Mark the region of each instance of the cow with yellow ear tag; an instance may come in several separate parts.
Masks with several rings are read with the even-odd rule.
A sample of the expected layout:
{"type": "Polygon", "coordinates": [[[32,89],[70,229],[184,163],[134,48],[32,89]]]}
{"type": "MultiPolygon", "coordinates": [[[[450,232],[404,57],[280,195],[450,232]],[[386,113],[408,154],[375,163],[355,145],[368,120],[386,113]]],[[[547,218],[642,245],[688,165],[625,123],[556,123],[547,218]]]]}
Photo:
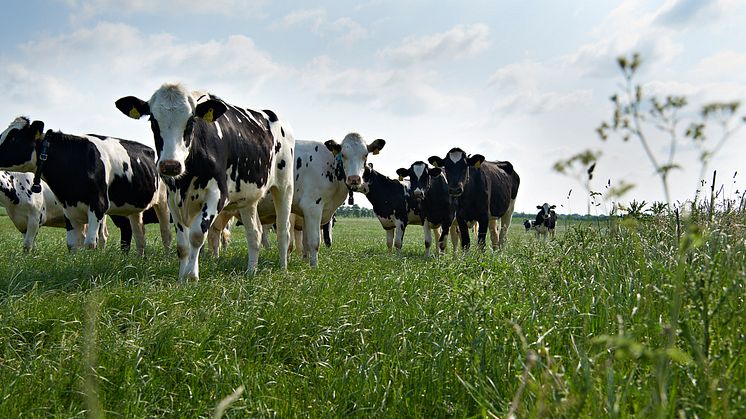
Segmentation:
{"type": "Polygon", "coordinates": [[[197,279],[199,275],[198,258],[208,232],[220,211],[238,211],[245,226],[248,249],[248,272],[253,273],[257,268],[261,229],[260,215],[257,208],[260,200],[269,193],[273,199],[273,215],[276,219],[280,269],[286,269],[289,237],[289,218],[293,196],[292,164],[295,141],[291,128],[271,110],[257,111],[229,104],[213,94],[187,90],[183,85],[166,83],[157,90],[147,102],[131,95],[115,101],[117,108],[128,117],[135,119],[148,115],[156,147],[158,170],[169,186],[168,200],[177,232],[177,247],[180,264],[179,277],[197,279]]]}

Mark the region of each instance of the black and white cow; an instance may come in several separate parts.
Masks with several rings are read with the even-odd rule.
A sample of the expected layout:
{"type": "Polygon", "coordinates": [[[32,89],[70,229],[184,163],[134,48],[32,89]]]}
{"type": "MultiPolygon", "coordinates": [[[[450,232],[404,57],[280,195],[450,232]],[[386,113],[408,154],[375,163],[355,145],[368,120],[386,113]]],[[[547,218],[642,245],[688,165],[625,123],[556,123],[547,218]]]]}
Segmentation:
{"type": "Polygon", "coordinates": [[[408,168],[400,168],[396,171],[401,180],[408,178],[410,195],[409,206],[416,208],[415,212],[419,215],[422,221],[425,244],[425,255],[429,256],[432,239],[431,228],[434,232],[440,229],[438,240],[438,248],[439,252],[445,251],[447,237],[454,220],[454,212],[451,207],[447,181],[440,168],[429,168],[425,162],[417,161],[408,168]]]}
{"type": "MultiPolygon", "coordinates": [[[[461,148],[452,148],[444,159],[434,155],[427,160],[434,166],[443,169],[447,180],[449,193],[456,211],[456,219],[460,230],[462,247],[466,249],[471,244],[467,228],[468,222],[477,221],[479,229],[477,237],[479,246],[484,246],[487,232],[491,220],[500,219],[501,223],[498,245],[504,245],[511,220],[520,181],[519,177],[510,162],[489,162],[480,154],[469,156],[461,148]]],[[[493,248],[497,247],[493,236],[493,248]]]]}
{"type": "Polygon", "coordinates": [[[232,105],[211,94],[189,91],[180,84],[164,84],[146,101],[130,96],[116,100],[116,107],[134,120],[149,114],[158,157],[158,169],[166,181],[169,189],[168,200],[172,217],[177,228],[177,251],[180,262],[179,277],[197,279],[199,275],[198,257],[208,231],[219,212],[224,209],[239,211],[245,228],[248,248],[248,272],[254,273],[257,267],[261,230],[257,206],[268,191],[273,197],[278,230],[280,269],[287,269],[287,246],[289,238],[289,217],[293,194],[292,166],[294,138],[289,126],[280,120],[274,112],[266,110],[260,112],[232,105]]]}
{"type": "Polygon", "coordinates": [[[161,215],[161,232],[166,248],[170,245],[171,235],[165,203],[165,191],[156,171],[154,151],[142,143],[97,135],[76,136],[50,131],[43,133],[44,123],[40,121],[31,121],[25,117],[19,117],[12,122],[0,137],[0,168],[11,170],[37,173],[35,179],[45,180],[58,201],[62,204],[68,231],[67,242],[69,248],[74,251],[83,244],[88,248],[95,248],[102,230],[105,213],[128,216],[135,234],[136,242],[140,254],[144,253],[145,240],[141,217],[141,212],[155,205],[161,215]]]}
{"type": "Polygon", "coordinates": [[[409,181],[400,181],[396,179],[392,179],[374,170],[371,163],[365,170],[363,176],[364,186],[358,190],[364,194],[372,206],[375,213],[387,235],[387,246],[390,251],[394,247],[400,252],[403,242],[403,238],[407,225],[411,224],[422,225],[422,218],[415,212],[415,208],[410,206],[409,197],[409,181]]]}
{"type": "Polygon", "coordinates": [[[530,230],[535,228],[535,224],[536,225],[534,220],[525,220],[523,224],[527,232],[530,230]]]}
{"type": "MultiPolygon", "coordinates": [[[[111,215],[110,217],[115,226],[120,230],[120,249],[125,252],[129,251],[131,244],[132,236],[133,232],[129,221],[127,217],[116,215],[111,215]]],[[[142,220],[143,224],[153,224],[161,222],[160,221],[154,207],[142,212],[142,220]]]]}
{"type": "MultiPolygon", "coordinates": [[[[298,140],[295,144],[295,151],[293,167],[294,191],[293,195],[292,212],[295,216],[296,247],[309,259],[310,266],[317,267],[319,250],[321,240],[320,236],[321,226],[329,222],[337,209],[344,201],[350,190],[355,191],[364,186],[363,174],[369,154],[379,154],[386,142],[380,138],[368,144],[359,133],[348,133],[340,144],[333,140],[323,142],[298,140]]],[[[259,203],[259,212],[263,224],[274,222],[273,197],[268,196],[259,203]]]]}
{"type": "Polygon", "coordinates": [[[557,216],[555,211],[556,205],[549,205],[547,202],[542,205],[537,206],[538,211],[534,224],[534,228],[536,231],[537,237],[540,235],[547,239],[547,235],[554,239],[557,216]]]}
{"type": "Polygon", "coordinates": [[[8,216],[15,226],[24,236],[23,249],[28,252],[33,249],[39,226],[65,227],[65,223],[63,209],[46,183],[41,180],[41,193],[32,193],[33,175],[29,173],[0,171],[0,203],[6,210],[8,216]]]}

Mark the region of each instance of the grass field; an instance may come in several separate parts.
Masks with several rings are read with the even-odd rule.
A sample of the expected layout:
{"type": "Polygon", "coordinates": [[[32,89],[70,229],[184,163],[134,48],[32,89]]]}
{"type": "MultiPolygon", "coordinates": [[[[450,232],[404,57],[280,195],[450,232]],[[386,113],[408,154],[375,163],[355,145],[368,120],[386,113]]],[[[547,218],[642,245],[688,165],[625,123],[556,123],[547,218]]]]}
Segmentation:
{"type": "Polygon", "coordinates": [[[258,275],[245,277],[246,254],[242,231],[235,230],[233,243],[218,261],[202,254],[200,282],[178,282],[176,256],[163,254],[155,229],[149,229],[146,259],[116,251],[117,232],[105,250],[67,254],[63,230],[41,229],[34,254],[21,253],[21,236],[4,216],[0,222],[0,417],[81,417],[210,417],[224,409],[226,417],[264,416],[509,417],[746,417],[746,305],[744,299],[746,248],[743,214],[719,214],[712,223],[695,216],[683,224],[680,241],[673,216],[626,223],[609,230],[606,225],[563,225],[555,241],[536,241],[515,219],[504,251],[473,250],[466,255],[424,259],[421,227],[409,227],[402,256],[386,252],[384,233],[374,219],[339,219],[332,248],[321,250],[319,268],[313,271],[294,254],[287,273],[277,272],[277,250],[262,251],[258,275]]]}

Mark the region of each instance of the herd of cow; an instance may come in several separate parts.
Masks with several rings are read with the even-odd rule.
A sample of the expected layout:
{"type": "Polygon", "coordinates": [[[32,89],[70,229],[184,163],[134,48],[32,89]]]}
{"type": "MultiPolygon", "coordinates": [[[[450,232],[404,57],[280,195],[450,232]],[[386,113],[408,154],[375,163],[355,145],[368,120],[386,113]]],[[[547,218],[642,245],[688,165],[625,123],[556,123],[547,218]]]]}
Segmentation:
{"type": "MultiPolygon", "coordinates": [[[[339,143],[295,140],[290,127],[270,110],[257,111],[228,104],[213,94],[187,91],[181,84],[164,84],[146,101],[130,96],[115,101],[118,109],[134,120],[149,115],[156,151],[138,142],[97,135],[71,135],[44,129],[44,122],[18,116],[0,136],[0,168],[10,172],[0,172],[0,200],[18,229],[25,233],[24,250],[31,250],[39,225],[66,227],[68,249],[94,248],[107,238],[105,217],[108,213],[122,232],[122,247],[128,247],[133,234],[138,252],[143,255],[145,243],[143,222],[158,222],[164,246],[169,249],[172,239],[170,224],[175,226],[180,278],[199,278],[198,256],[207,239],[214,254],[218,252],[226,227],[235,216],[244,224],[248,249],[248,272],[256,271],[263,226],[275,224],[281,269],[286,269],[288,252],[295,242],[313,267],[317,265],[321,226],[329,223],[338,207],[356,191],[366,195],[387,234],[387,245],[399,249],[408,224],[422,224],[425,234],[425,252],[429,255],[433,231],[437,236],[438,251],[444,251],[449,231],[456,247],[459,239],[463,248],[470,247],[469,227],[478,226],[477,243],[483,247],[489,229],[493,247],[504,245],[511,220],[520,181],[510,161],[488,161],[480,154],[469,155],[460,148],[452,148],[444,158],[434,156],[397,170],[400,179],[392,179],[376,171],[366,158],[383,150],[386,141],[378,139],[368,144],[358,133],[350,133],[339,143]]],[[[543,234],[553,233],[556,217],[552,207],[544,203],[535,221],[525,226],[543,234]]]]}

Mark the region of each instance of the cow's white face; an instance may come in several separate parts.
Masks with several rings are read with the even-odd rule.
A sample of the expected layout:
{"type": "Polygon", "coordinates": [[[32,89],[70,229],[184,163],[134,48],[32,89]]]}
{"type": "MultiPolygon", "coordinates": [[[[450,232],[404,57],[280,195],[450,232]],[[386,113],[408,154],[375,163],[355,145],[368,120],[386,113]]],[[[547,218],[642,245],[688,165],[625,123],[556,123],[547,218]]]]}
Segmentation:
{"type": "Polygon", "coordinates": [[[345,174],[345,181],[348,187],[354,191],[363,191],[366,185],[363,177],[367,162],[367,158],[370,153],[377,154],[385,146],[385,140],[378,139],[367,145],[361,136],[357,133],[351,133],[346,135],[340,146],[333,141],[325,143],[330,150],[335,154],[336,158],[340,160],[345,174]]]}
{"type": "Polygon", "coordinates": [[[210,123],[221,117],[227,108],[224,103],[218,98],[208,95],[200,95],[198,99],[180,84],[164,84],[152,96],[150,101],[146,102],[133,96],[123,97],[116,101],[116,107],[126,115],[134,119],[138,119],[142,116],[149,115],[158,157],[157,163],[160,173],[166,176],[179,176],[184,173],[186,160],[193,141],[193,131],[197,118],[210,123]]]}
{"type": "Polygon", "coordinates": [[[157,164],[161,173],[168,176],[177,176],[183,173],[185,163],[191,144],[191,137],[194,121],[193,117],[195,108],[195,102],[191,95],[178,85],[161,86],[154,94],[149,101],[149,106],[151,114],[151,120],[158,156],[157,164]]]}

